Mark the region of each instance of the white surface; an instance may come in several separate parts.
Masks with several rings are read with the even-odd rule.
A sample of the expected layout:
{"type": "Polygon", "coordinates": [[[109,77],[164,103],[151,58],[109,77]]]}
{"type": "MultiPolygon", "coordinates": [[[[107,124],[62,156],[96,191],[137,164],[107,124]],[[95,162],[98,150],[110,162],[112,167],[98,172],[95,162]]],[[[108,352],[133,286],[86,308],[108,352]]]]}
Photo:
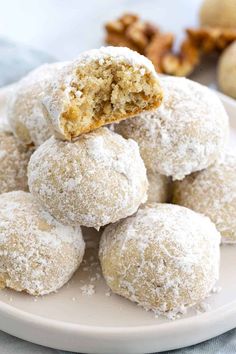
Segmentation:
{"type": "Polygon", "coordinates": [[[143,19],[151,20],[165,30],[174,32],[180,37],[183,33],[184,27],[197,24],[197,16],[199,5],[202,0],[180,0],[176,1],[170,0],[68,0],[20,0],[7,0],[9,1],[0,0],[0,35],[45,51],[53,55],[60,60],[70,59],[78,55],[81,51],[93,48],[100,47],[103,42],[104,35],[103,26],[107,20],[115,19],[125,11],[131,11],[140,14],[143,19]]]}
{"type": "MultiPolygon", "coordinates": [[[[18,337],[40,344],[60,349],[90,353],[144,353],[172,349],[194,344],[216,336],[236,326],[236,286],[235,277],[236,259],[235,255],[236,251],[235,246],[226,245],[221,248],[222,259],[221,264],[221,271],[219,284],[222,288],[221,292],[213,295],[204,302],[210,305],[210,309],[206,312],[199,314],[193,309],[188,311],[186,315],[175,321],[171,321],[163,318],[155,318],[152,312],[147,312],[135,304],[116,295],[107,296],[108,289],[102,278],[92,281],[99,271],[99,266],[95,264],[91,267],[91,260],[81,268],[69,283],[57,293],[43,297],[35,298],[25,294],[5,289],[0,292],[0,329],[18,337]],[[84,294],[81,287],[93,284],[95,292],[92,296],[84,294]]],[[[221,95],[223,101],[231,119],[233,145],[236,146],[236,102],[221,95]]],[[[87,229],[87,238],[90,244],[99,239],[99,235],[96,231],[87,229]]],[[[86,260],[92,256],[96,258],[96,248],[90,248],[86,260]]]]}

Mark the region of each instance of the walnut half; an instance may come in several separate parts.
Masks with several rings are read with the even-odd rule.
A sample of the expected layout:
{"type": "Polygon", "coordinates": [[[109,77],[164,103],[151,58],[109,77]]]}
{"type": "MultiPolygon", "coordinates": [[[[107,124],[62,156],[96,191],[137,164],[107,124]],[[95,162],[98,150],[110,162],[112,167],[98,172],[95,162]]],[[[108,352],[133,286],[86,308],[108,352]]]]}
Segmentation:
{"type": "Polygon", "coordinates": [[[182,43],[178,52],[174,52],[173,47],[175,39],[173,33],[162,33],[159,28],[148,22],[144,22],[136,14],[124,14],[123,16],[114,21],[109,22],[105,25],[106,33],[106,43],[115,46],[125,46],[137,51],[142,54],[148,57],[153,63],[158,72],[178,76],[187,76],[191,74],[196,67],[200,64],[202,56],[214,52],[220,52],[226,48],[229,44],[236,40],[236,29],[215,28],[207,27],[193,29],[189,27],[186,31],[186,38],[182,43]]]}

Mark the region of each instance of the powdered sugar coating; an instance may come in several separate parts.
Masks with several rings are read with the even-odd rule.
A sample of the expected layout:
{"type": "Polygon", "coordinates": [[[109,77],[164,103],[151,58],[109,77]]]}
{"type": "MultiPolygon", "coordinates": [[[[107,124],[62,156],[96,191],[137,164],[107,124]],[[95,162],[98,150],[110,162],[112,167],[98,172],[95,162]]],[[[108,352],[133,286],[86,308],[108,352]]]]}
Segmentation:
{"type": "Polygon", "coordinates": [[[40,100],[46,95],[51,86],[51,80],[66,63],[59,63],[45,64],[34,70],[16,84],[9,99],[7,110],[7,114],[9,122],[14,133],[21,142],[25,144],[33,144],[36,146],[40,145],[52,135],[45,118],[45,113],[40,100]]]}
{"type": "Polygon", "coordinates": [[[25,291],[33,295],[42,295],[55,291],[64,285],[68,281],[80,264],[83,257],[85,247],[80,228],[74,228],[60,224],[38,204],[30,194],[22,191],[17,191],[3,194],[0,197],[0,282],[2,287],[8,287],[18,291],[25,291]]]}
{"type": "Polygon", "coordinates": [[[74,62],[75,65],[86,65],[90,62],[96,60],[100,61],[102,66],[104,60],[108,57],[113,57],[114,61],[121,62],[126,62],[133,66],[138,68],[143,67],[143,71],[147,70],[157,76],[155,69],[152,63],[149,59],[135,51],[131,50],[127,47],[123,47],[105,46],[107,47],[102,47],[98,49],[94,49],[81,53],[79,57],[74,62]]]}
{"type": "Polygon", "coordinates": [[[23,146],[14,136],[8,126],[0,124],[0,193],[3,193],[15,190],[28,190],[27,175],[27,168],[30,157],[33,152],[33,148],[23,146]]]}
{"type": "Polygon", "coordinates": [[[146,171],[139,153],[138,145],[131,139],[127,140],[105,128],[101,128],[91,133],[82,135],[74,143],[60,141],[53,137],[38,148],[31,158],[28,170],[29,184],[30,190],[38,201],[56,218],[65,224],[74,225],[81,225],[97,228],[125,217],[134,213],[142,202],[146,201],[147,184],[146,171]]]}
{"type": "Polygon", "coordinates": [[[0,88],[0,125],[2,124],[6,124],[8,123],[7,116],[7,106],[9,98],[10,97],[13,90],[14,90],[15,84],[11,84],[13,85],[10,85],[3,87],[0,88]]]}
{"type": "Polygon", "coordinates": [[[174,183],[174,202],[206,215],[215,223],[218,230],[222,236],[222,242],[227,243],[236,243],[236,162],[236,155],[232,153],[228,153],[223,160],[204,170],[193,174],[187,177],[183,181],[174,183]]]}
{"type": "Polygon", "coordinates": [[[172,176],[175,179],[183,179],[185,175],[205,168],[214,163],[224,152],[228,136],[229,129],[228,124],[228,117],[220,100],[214,92],[203,86],[197,83],[184,78],[168,77],[161,77],[161,83],[164,93],[164,99],[162,104],[155,112],[149,113],[144,113],[134,118],[121,122],[114,126],[115,131],[127,138],[132,138],[139,143],[141,155],[144,160],[147,169],[155,171],[168,176],[172,176]]]}
{"type": "Polygon", "coordinates": [[[219,264],[220,254],[219,250],[220,236],[214,225],[209,219],[186,208],[169,204],[160,204],[156,203],[139,210],[136,215],[120,221],[113,225],[107,226],[101,238],[99,253],[103,274],[109,287],[116,293],[136,302],[143,307],[168,316],[175,315],[182,310],[199,302],[208,295],[214,286],[219,276],[219,264]]]}

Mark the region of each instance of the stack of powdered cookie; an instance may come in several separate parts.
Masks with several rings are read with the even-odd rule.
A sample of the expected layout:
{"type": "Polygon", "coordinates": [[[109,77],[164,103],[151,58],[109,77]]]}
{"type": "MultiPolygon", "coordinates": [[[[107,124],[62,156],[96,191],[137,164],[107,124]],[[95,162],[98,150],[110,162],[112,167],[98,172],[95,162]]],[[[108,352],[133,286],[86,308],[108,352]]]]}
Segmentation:
{"type": "Polygon", "coordinates": [[[127,48],[106,47],[83,53],[74,61],[44,65],[29,74],[13,87],[7,106],[7,118],[10,127],[1,127],[0,156],[0,213],[0,257],[1,267],[0,278],[2,287],[8,287],[35,295],[47,294],[58,289],[66,283],[81,263],[85,247],[80,226],[98,228],[105,227],[101,240],[99,254],[102,270],[107,283],[114,292],[160,314],[177,314],[184,308],[194,305],[209,295],[219,276],[219,255],[220,231],[227,242],[236,241],[236,226],[231,219],[236,210],[236,186],[233,179],[236,169],[236,160],[234,156],[224,157],[228,136],[228,117],[218,97],[207,88],[184,78],[162,77],[158,78],[153,66],[147,58],[127,48]],[[183,206],[165,203],[170,201],[173,194],[175,203],[183,206]]]}

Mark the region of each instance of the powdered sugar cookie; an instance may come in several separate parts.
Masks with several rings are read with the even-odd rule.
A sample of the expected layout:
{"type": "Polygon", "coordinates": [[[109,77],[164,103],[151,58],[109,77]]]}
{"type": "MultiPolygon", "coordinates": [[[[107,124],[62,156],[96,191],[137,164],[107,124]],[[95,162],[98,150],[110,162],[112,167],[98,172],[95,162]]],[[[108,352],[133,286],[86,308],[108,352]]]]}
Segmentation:
{"type": "Polygon", "coordinates": [[[53,137],[40,146],[32,156],[29,164],[28,173],[30,191],[35,197],[56,219],[65,224],[72,225],[80,225],[97,228],[125,217],[134,213],[142,202],[146,202],[148,185],[145,166],[140,156],[138,146],[132,139],[127,140],[106,128],[101,128],[93,132],[81,135],[75,142],[60,141],[53,137]]]}
{"type": "Polygon", "coordinates": [[[234,154],[228,153],[223,161],[217,163],[207,169],[193,174],[187,177],[183,181],[174,183],[174,192],[173,199],[174,203],[179,204],[206,215],[215,223],[218,230],[222,236],[222,242],[229,243],[236,243],[236,160],[236,155],[234,154]]]}
{"type": "Polygon", "coordinates": [[[155,171],[168,176],[172,176],[175,179],[182,179],[187,175],[195,171],[202,170],[215,162],[224,152],[228,136],[228,117],[220,100],[214,92],[203,86],[197,83],[184,78],[170,77],[161,77],[161,84],[163,88],[164,96],[163,102],[159,109],[152,113],[144,113],[132,119],[125,120],[114,126],[115,131],[119,133],[126,138],[133,138],[139,145],[141,155],[148,170],[155,171]]]}
{"type": "Polygon", "coordinates": [[[103,274],[108,285],[114,292],[135,302],[149,310],[153,310],[157,314],[163,314],[173,318],[185,309],[203,300],[210,292],[214,286],[219,276],[219,262],[220,254],[219,249],[220,235],[217,231],[214,224],[207,218],[186,208],[169,204],[152,204],[152,205],[139,210],[136,215],[106,227],[101,239],[99,254],[103,274]]]}
{"type": "Polygon", "coordinates": [[[204,0],[201,7],[200,12],[200,19],[201,25],[205,26],[218,27],[235,28],[236,26],[236,4],[235,0],[204,0]]]}
{"type": "Polygon", "coordinates": [[[51,64],[44,64],[31,72],[16,84],[12,92],[8,103],[7,112],[8,121],[14,133],[21,142],[25,144],[33,144],[38,146],[48,139],[52,134],[45,119],[45,112],[43,111],[43,107],[40,100],[47,92],[50,88],[52,77],[57,74],[59,69],[61,69],[64,63],[53,63],[51,64]]]}
{"type": "Polygon", "coordinates": [[[78,227],[74,228],[60,224],[37,203],[31,194],[21,191],[5,193],[0,196],[0,283],[1,287],[8,287],[18,291],[24,291],[32,295],[43,295],[55,291],[64,285],[71,277],[82,261],[85,247],[80,228],[78,227]]]}
{"type": "Polygon", "coordinates": [[[6,125],[0,125],[0,194],[6,192],[16,190],[28,190],[27,175],[27,168],[30,157],[33,152],[33,148],[24,146],[15,138],[13,134],[10,130],[6,125]]]}
{"type": "Polygon", "coordinates": [[[156,72],[151,62],[143,56],[127,48],[117,47],[101,47],[103,48],[93,50],[83,53],[75,60],[71,62],[63,68],[54,80],[52,89],[42,100],[48,113],[48,120],[59,138],[70,140],[80,135],[80,134],[89,132],[104,125],[127,118],[143,111],[152,110],[156,108],[160,105],[162,98],[162,91],[160,87],[156,72]]]}
{"type": "Polygon", "coordinates": [[[0,88],[0,125],[5,124],[5,125],[8,124],[7,115],[7,106],[9,98],[11,95],[15,87],[15,84],[11,84],[13,85],[10,85],[3,87],[0,88]]]}
{"type": "MultiPolygon", "coordinates": [[[[227,48],[224,51],[221,55],[219,60],[217,69],[218,83],[221,90],[226,94],[236,99],[236,45],[236,41],[235,41],[227,48]]],[[[235,26],[236,28],[236,23],[235,26]]]]}

